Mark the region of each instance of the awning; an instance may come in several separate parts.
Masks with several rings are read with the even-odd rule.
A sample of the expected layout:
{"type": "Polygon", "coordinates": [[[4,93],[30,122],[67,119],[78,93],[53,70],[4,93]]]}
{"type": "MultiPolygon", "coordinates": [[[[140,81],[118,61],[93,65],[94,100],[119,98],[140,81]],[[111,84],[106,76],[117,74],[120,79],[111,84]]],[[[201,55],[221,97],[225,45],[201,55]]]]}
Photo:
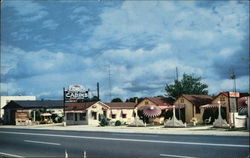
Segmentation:
{"type": "MultiPolygon", "coordinates": [[[[218,108],[219,106],[219,104],[217,103],[213,103],[215,104],[208,104],[200,106],[200,108],[218,108]]],[[[221,107],[226,107],[226,105],[225,104],[221,104],[221,107]]]]}
{"type": "Polygon", "coordinates": [[[152,118],[160,115],[161,113],[161,109],[159,107],[155,106],[150,105],[152,106],[147,106],[143,108],[143,114],[147,117],[151,117],[152,118]]]}
{"type": "Polygon", "coordinates": [[[168,106],[157,106],[162,110],[164,110],[168,108],[168,106]]]}
{"type": "Polygon", "coordinates": [[[239,98],[238,101],[238,109],[239,113],[244,114],[246,114],[247,116],[248,110],[248,105],[249,107],[248,102],[248,98],[246,97],[241,97],[243,98],[239,98]]]}
{"type": "Polygon", "coordinates": [[[137,110],[142,110],[146,107],[151,106],[157,106],[153,104],[148,104],[150,105],[143,105],[139,107],[137,107],[137,110]]]}
{"type": "Polygon", "coordinates": [[[86,111],[81,111],[77,110],[79,111],[71,110],[73,111],[65,111],[65,113],[86,113],[86,111]]]}
{"type": "Polygon", "coordinates": [[[53,114],[47,113],[42,113],[41,116],[51,116],[53,114]]]}

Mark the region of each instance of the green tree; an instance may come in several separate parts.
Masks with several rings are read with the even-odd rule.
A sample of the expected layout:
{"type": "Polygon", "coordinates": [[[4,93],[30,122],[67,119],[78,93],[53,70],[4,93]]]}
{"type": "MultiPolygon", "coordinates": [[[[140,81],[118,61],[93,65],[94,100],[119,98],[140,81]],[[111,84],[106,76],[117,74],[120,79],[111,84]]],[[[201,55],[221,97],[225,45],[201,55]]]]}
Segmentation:
{"type": "Polygon", "coordinates": [[[90,98],[90,102],[100,101],[100,98],[99,100],[97,96],[92,96],[94,97],[90,98]]]}
{"type": "Polygon", "coordinates": [[[126,99],[125,103],[126,102],[136,102],[136,98],[138,103],[142,101],[144,98],[133,97],[126,99]]]}
{"type": "Polygon", "coordinates": [[[201,77],[194,77],[192,76],[187,74],[183,74],[183,77],[181,81],[176,80],[175,79],[174,84],[166,84],[165,91],[166,89],[167,94],[166,94],[167,96],[172,97],[176,99],[179,97],[183,94],[208,94],[208,89],[207,91],[208,86],[207,84],[201,83],[201,77]]]}
{"type": "Polygon", "coordinates": [[[116,98],[112,99],[111,103],[112,102],[124,102],[119,98],[116,98]]]}

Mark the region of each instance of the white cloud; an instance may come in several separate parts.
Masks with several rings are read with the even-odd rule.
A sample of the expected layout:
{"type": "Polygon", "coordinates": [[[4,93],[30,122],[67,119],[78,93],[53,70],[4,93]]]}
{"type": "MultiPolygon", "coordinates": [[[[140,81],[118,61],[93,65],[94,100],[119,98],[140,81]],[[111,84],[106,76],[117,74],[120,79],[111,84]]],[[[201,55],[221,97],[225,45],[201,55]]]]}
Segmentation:
{"type": "Polygon", "coordinates": [[[60,24],[55,23],[54,21],[50,19],[51,20],[47,20],[43,21],[42,27],[45,28],[47,28],[51,30],[55,30],[58,26],[60,24]]]}
{"type": "Polygon", "coordinates": [[[219,55],[224,56],[230,56],[234,54],[237,50],[233,50],[228,48],[226,48],[222,49],[219,53],[219,55]]]}
{"type": "MultiPolygon", "coordinates": [[[[242,49],[241,44],[249,29],[248,18],[250,14],[246,12],[245,6],[234,2],[222,2],[210,4],[214,7],[198,7],[195,1],[184,2],[164,1],[146,1],[142,2],[130,1],[125,1],[118,7],[105,7],[98,16],[98,12],[90,9],[86,10],[85,6],[75,8],[72,15],[65,15],[71,23],[73,20],[82,30],[77,27],[74,31],[79,32],[75,38],[70,29],[66,26],[67,38],[63,38],[64,43],[55,43],[53,49],[63,51],[52,51],[46,48],[29,51],[15,47],[4,48],[4,63],[9,67],[5,72],[21,90],[32,92],[40,96],[60,95],[58,89],[71,84],[82,84],[91,88],[95,87],[95,84],[98,80],[102,86],[102,94],[107,98],[109,93],[108,88],[108,81],[109,73],[106,65],[110,65],[113,96],[124,98],[128,96],[144,96],[164,94],[163,88],[165,83],[171,83],[175,78],[175,68],[178,67],[180,76],[184,73],[205,77],[205,82],[207,81],[209,85],[209,90],[211,93],[225,90],[229,88],[231,84],[231,80],[221,80],[216,71],[222,68],[214,65],[217,61],[229,59],[233,57],[242,49]],[[66,52],[63,48],[70,50],[75,53],[66,52]],[[87,10],[89,14],[85,14],[87,10]]],[[[16,10],[21,20],[27,20],[34,21],[45,17],[49,8],[45,8],[34,2],[30,2],[24,11],[20,9],[21,4],[15,6],[16,10]]],[[[60,20],[52,19],[41,22],[41,27],[51,29],[56,29],[59,25],[60,20]]],[[[11,34],[15,39],[24,40],[29,37],[25,35],[32,33],[32,30],[23,30],[23,32],[16,31],[11,34]]],[[[31,38],[37,43],[41,43],[42,37],[47,36],[42,32],[31,38]]],[[[246,85],[247,78],[243,77],[238,79],[239,88],[244,88],[246,85]]],[[[49,42],[47,46],[52,46],[49,42]]]]}
{"type": "Polygon", "coordinates": [[[6,2],[6,4],[8,7],[12,7],[14,8],[18,15],[22,17],[22,18],[18,20],[20,20],[29,22],[39,20],[49,14],[47,13],[49,12],[45,11],[44,7],[37,3],[30,1],[24,1],[20,2],[16,1],[9,2],[6,2]]]}
{"type": "Polygon", "coordinates": [[[10,46],[8,46],[3,48],[4,54],[3,52],[3,56],[5,60],[3,60],[3,64],[8,66],[9,68],[9,73],[14,76],[25,77],[25,75],[31,76],[33,75],[37,75],[45,73],[52,73],[57,72],[62,70],[66,72],[71,71],[75,71],[79,69],[84,68],[86,65],[91,63],[90,59],[74,54],[71,54],[63,52],[51,52],[45,49],[37,51],[25,51],[21,49],[10,46]]]}

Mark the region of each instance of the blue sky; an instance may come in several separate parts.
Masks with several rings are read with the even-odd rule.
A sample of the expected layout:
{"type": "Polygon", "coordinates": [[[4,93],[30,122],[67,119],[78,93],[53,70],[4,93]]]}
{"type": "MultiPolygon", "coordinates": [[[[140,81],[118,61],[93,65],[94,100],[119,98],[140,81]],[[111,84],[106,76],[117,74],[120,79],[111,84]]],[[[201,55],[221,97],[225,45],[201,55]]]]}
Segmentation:
{"type": "Polygon", "coordinates": [[[111,90],[112,98],[119,97],[123,99],[135,96],[142,97],[165,95],[164,87],[166,83],[171,84],[175,78],[175,68],[178,67],[180,77],[184,73],[202,77],[202,81],[208,84],[209,94],[215,94],[221,91],[231,91],[233,87],[233,82],[229,77],[233,69],[237,76],[237,90],[248,92],[249,81],[249,1],[216,1],[212,2],[192,1],[124,1],[116,2],[110,1],[16,1],[5,0],[1,6],[2,19],[1,28],[1,95],[34,95],[39,98],[50,99],[62,99],[62,88],[69,85],[80,84],[93,91],[94,96],[96,87],[96,82],[100,83],[101,100],[109,101],[109,66],[111,75],[111,90]]]}

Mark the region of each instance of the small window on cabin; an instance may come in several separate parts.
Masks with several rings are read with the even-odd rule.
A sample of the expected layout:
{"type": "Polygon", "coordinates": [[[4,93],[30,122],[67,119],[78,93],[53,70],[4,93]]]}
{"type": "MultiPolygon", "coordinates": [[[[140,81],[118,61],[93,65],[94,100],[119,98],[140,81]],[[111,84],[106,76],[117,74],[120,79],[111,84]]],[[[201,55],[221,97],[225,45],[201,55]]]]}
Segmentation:
{"type": "Polygon", "coordinates": [[[183,98],[179,101],[182,103],[184,103],[184,99],[183,98]]]}
{"type": "Polygon", "coordinates": [[[126,114],[122,114],[122,118],[126,118],[128,116],[126,114]]]}
{"type": "Polygon", "coordinates": [[[196,114],[199,114],[200,113],[200,109],[199,106],[195,106],[195,110],[196,114]]]}
{"type": "Polygon", "coordinates": [[[220,99],[220,101],[225,101],[225,97],[223,96],[221,96],[220,99]]]}
{"type": "Polygon", "coordinates": [[[147,101],[145,101],[145,105],[148,105],[150,103],[147,101]]]}
{"type": "Polygon", "coordinates": [[[113,120],[114,119],[116,118],[116,114],[112,114],[111,116],[113,120]]]}
{"type": "Polygon", "coordinates": [[[107,111],[103,111],[103,114],[106,118],[107,116],[107,111]]]}
{"type": "Polygon", "coordinates": [[[73,113],[67,113],[67,120],[73,120],[73,113]]]}
{"type": "Polygon", "coordinates": [[[86,120],[86,113],[80,113],[80,120],[86,120]]]}

